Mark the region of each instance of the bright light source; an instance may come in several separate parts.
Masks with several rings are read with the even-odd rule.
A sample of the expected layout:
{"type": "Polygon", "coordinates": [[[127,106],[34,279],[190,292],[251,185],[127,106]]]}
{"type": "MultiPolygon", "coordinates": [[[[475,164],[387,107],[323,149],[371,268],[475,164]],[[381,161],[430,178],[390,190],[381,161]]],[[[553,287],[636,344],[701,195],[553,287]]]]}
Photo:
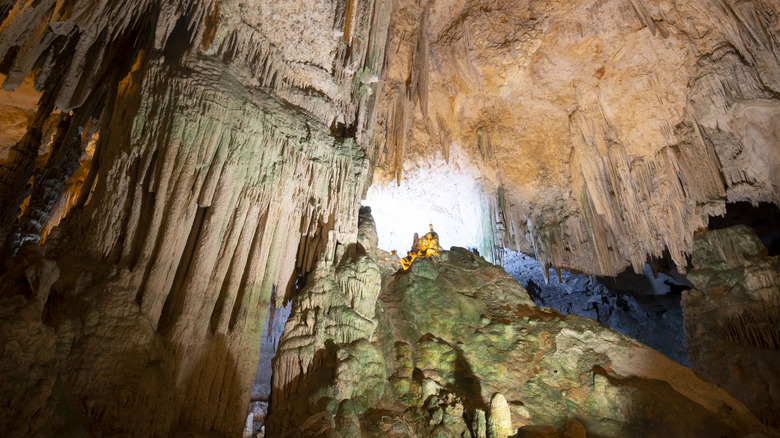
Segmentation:
{"type": "Polygon", "coordinates": [[[439,236],[439,244],[446,249],[455,246],[470,248],[478,248],[484,256],[485,230],[490,230],[487,197],[479,182],[474,178],[475,172],[465,172],[451,162],[448,166],[445,162],[425,168],[417,168],[406,172],[400,187],[394,182],[371,186],[363,204],[371,207],[379,238],[378,247],[387,251],[396,250],[402,258],[412,246],[414,234],[425,235],[431,223],[439,236]]]}

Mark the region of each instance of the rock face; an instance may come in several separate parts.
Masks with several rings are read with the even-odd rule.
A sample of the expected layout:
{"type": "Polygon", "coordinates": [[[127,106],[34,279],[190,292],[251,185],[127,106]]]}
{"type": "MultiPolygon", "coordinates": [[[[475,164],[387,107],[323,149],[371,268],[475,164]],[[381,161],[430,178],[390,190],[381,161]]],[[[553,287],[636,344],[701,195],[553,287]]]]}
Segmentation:
{"type": "Polygon", "coordinates": [[[391,2],[384,1],[243,2],[235,1],[21,1],[0,3],[0,66],[7,91],[31,78],[42,95],[22,137],[4,153],[0,169],[0,244],[4,244],[2,267],[21,248],[0,281],[3,391],[0,395],[0,436],[95,435],[166,436],[181,431],[237,436],[241,432],[258,361],[262,326],[271,298],[281,302],[299,274],[306,274],[319,258],[335,258],[337,243],[354,243],[359,201],[368,183],[375,92],[382,69],[391,2]],[[68,182],[92,143],[95,156],[79,184],[68,182]],[[51,217],[59,218],[68,215],[42,248],[34,247],[51,217]],[[30,194],[29,205],[21,217],[19,205],[30,194]]]}
{"type": "Polygon", "coordinates": [[[507,246],[534,256],[545,265],[600,275],[617,275],[629,264],[639,273],[648,256],[660,257],[666,248],[679,268],[686,266],[685,254],[691,252],[693,231],[706,226],[708,216],[723,213],[725,201],[780,202],[780,156],[776,147],[780,138],[780,5],[775,1],[699,1],[682,3],[666,0],[552,2],[540,0],[492,0],[426,1],[398,1],[388,52],[392,56],[379,107],[378,138],[386,144],[377,178],[399,177],[422,160],[447,160],[452,150],[465,151],[482,171],[482,183],[492,192],[493,220],[507,246]]]}
{"type": "MultiPolygon", "coordinates": [[[[431,258],[416,260],[407,272],[385,268],[391,265],[383,262],[381,293],[377,265],[370,254],[362,255],[360,244],[354,256],[346,252],[341,265],[327,275],[317,270],[301,296],[294,301],[292,315],[282,339],[275,364],[272,420],[280,436],[468,436],[507,437],[523,426],[546,426],[579,436],[582,428],[594,436],[743,436],[765,429],[746,407],[719,388],[642,344],[585,318],[561,315],[553,310],[536,307],[525,292],[506,272],[464,249],[454,248],[431,258]],[[377,291],[376,312],[357,310],[373,301],[377,291]],[[362,263],[374,274],[359,276],[362,263]]],[[[536,436],[547,428],[529,427],[523,436],[536,436]]]]}
{"type": "MultiPolygon", "coordinates": [[[[537,308],[522,288],[505,272],[467,251],[455,249],[428,260],[416,261],[407,275],[392,275],[380,297],[380,320],[376,337],[383,347],[393,392],[407,408],[425,417],[431,407],[424,394],[425,382],[431,380],[443,405],[450,395],[460,402],[468,419],[479,409],[485,409],[493,393],[501,392],[509,403],[513,426],[536,425],[563,426],[569,418],[578,418],[590,434],[609,436],[705,436],[714,432],[729,436],[742,436],[761,427],[747,409],[720,389],[698,378],[694,373],[635,341],[585,318],[561,315],[551,309],[537,308]]],[[[445,436],[457,436],[458,421],[436,426],[449,429],[445,436]]]]}
{"type": "Polygon", "coordinates": [[[694,268],[688,276],[697,288],[685,292],[682,300],[688,349],[693,368],[726,390],[752,410],[764,423],[774,427],[780,427],[780,321],[780,256],[766,257],[766,249],[752,230],[744,225],[698,234],[692,260],[694,268]]]}

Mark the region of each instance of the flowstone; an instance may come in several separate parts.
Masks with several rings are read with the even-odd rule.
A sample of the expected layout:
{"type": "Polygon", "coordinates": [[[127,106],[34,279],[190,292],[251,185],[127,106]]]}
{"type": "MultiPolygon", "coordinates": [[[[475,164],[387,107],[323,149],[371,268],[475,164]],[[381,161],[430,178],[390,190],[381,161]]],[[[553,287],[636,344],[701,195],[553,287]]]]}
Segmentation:
{"type": "Polygon", "coordinates": [[[292,311],[280,340],[278,352],[273,362],[272,401],[267,428],[270,436],[316,436],[320,433],[342,436],[360,436],[360,426],[356,417],[375,404],[384,393],[386,377],[382,354],[369,340],[375,329],[374,313],[381,282],[376,252],[376,234],[369,208],[363,207],[360,211],[358,242],[346,248],[340,247],[337,267],[325,261],[318,264],[307,285],[293,301],[292,311]]]}
{"type": "Polygon", "coordinates": [[[376,95],[386,58],[384,53],[393,4],[386,0],[324,2],[315,0],[289,2],[225,0],[0,0],[0,78],[5,91],[18,90],[0,95],[0,109],[17,106],[15,120],[26,128],[6,130],[7,117],[0,116],[0,207],[0,381],[0,435],[7,437],[50,436],[150,436],[197,435],[238,436],[243,429],[259,359],[263,323],[272,298],[278,307],[300,275],[310,273],[319,257],[335,256],[338,243],[354,244],[359,202],[369,183],[376,95]],[[43,302],[38,302],[23,271],[43,263],[53,263],[61,274],[43,302]]]}
{"type": "MultiPolygon", "coordinates": [[[[386,394],[382,408],[394,413],[395,418],[430,418],[432,403],[421,396],[432,380],[440,390],[435,397],[440,400],[450,397],[463,407],[463,420],[460,430],[448,429],[449,436],[482,436],[482,412],[488,412],[487,431],[490,437],[492,396],[499,392],[506,400],[511,419],[511,435],[524,426],[547,426],[563,431],[569,420],[576,418],[590,436],[705,436],[716,433],[720,436],[741,436],[766,430],[747,408],[718,387],[701,379],[693,372],[634,340],[583,317],[561,315],[552,309],[536,307],[522,288],[500,267],[492,265],[465,249],[453,248],[434,257],[416,260],[408,272],[383,271],[383,287],[377,307],[378,326],[373,341],[384,354],[393,391],[386,394]]],[[[418,436],[432,436],[437,432],[428,421],[416,422],[418,436]]],[[[571,425],[569,433],[577,435],[576,425],[571,425]]]]}

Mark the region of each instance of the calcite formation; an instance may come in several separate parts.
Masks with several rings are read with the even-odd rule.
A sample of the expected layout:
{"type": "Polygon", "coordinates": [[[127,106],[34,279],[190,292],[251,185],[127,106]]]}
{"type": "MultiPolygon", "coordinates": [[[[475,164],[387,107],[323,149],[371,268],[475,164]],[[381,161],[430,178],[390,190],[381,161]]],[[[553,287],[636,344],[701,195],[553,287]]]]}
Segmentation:
{"type": "Polygon", "coordinates": [[[452,150],[465,151],[479,167],[493,209],[489,209],[499,243],[534,256],[547,266],[602,275],[617,275],[629,265],[638,273],[649,257],[660,257],[666,248],[679,268],[685,267],[694,231],[707,225],[707,217],[723,213],[725,201],[780,202],[780,156],[777,145],[780,140],[780,6],[775,0],[678,2],[661,0],[551,2],[539,0],[491,0],[427,1],[399,1],[392,25],[389,52],[392,56],[381,92],[377,136],[385,145],[376,178],[398,178],[421,161],[448,160],[452,150]]]}
{"type": "Polygon", "coordinates": [[[689,289],[693,285],[678,282],[685,279],[678,275],[673,277],[660,273],[655,278],[651,269],[647,266],[644,275],[626,273],[615,278],[576,275],[563,271],[559,279],[552,279],[546,284],[539,263],[530,257],[508,251],[504,257],[504,268],[525,289],[536,304],[541,307],[550,307],[564,314],[572,314],[590,318],[605,326],[637,340],[685,366],[690,366],[686,349],[682,309],[680,304],[682,290],[689,289]]]}
{"type": "Polygon", "coordinates": [[[414,238],[411,250],[407,252],[407,257],[400,259],[403,269],[408,269],[416,258],[421,258],[430,257],[437,254],[442,250],[438,242],[438,234],[433,229],[433,225],[429,224],[430,231],[421,237],[418,237],[417,233],[414,234],[414,238]]]}
{"type": "Polygon", "coordinates": [[[238,435],[242,429],[258,360],[262,327],[268,307],[292,300],[295,306],[276,359],[269,432],[291,434],[323,430],[336,435],[487,432],[498,413],[487,405],[498,392],[507,400],[513,426],[562,428],[574,416],[589,433],[635,435],[644,429],[674,435],[760,431],[760,426],[740,403],[647,348],[588,321],[537,308],[512,279],[469,252],[459,250],[415,262],[408,273],[395,275],[396,260],[376,254],[376,234],[365,217],[358,233],[359,205],[373,179],[401,181],[411,165],[441,158],[478,179],[480,247],[498,262],[502,244],[536,256],[545,265],[610,276],[667,250],[682,269],[696,230],[728,200],[779,203],[780,10],[776,1],[695,0],[684,4],[665,0],[553,2],[538,0],[0,0],[0,305],[0,436],[101,436],[238,435]]]}
{"type": "Polygon", "coordinates": [[[370,341],[376,327],[375,308],[381,285],[380,271],[377,263],[376,232],[368,208],[362,208],[358,242],[347,247],[342,247],[338,259],[342,261],[334,267],[331,263],[320,263],[305,288],[294,300],[291,315],[287,322],[274,362],[271,414],[267,428],[269,436],[317,436],[325,430],[337,431],[339,436],[359,436],[360,424],[357,415],[375,404],[383,394],[386,379],[382,353],[370,341]]]}
{"type": "Polygon", "coordinates": [[[536,307],[523,289],[507,273],[467,250],[455,248],[430,258],[417,259],[407,271],[374,262],[369,249],[364,256],[359,244],[354,254],[345,253],[344,262],[329,275],[313,274],[312,282],[296,300],[274,367],[276,412],[272,407],[272,437],[281,430],[281,436],[429,436],[508,437],[520,429],[525,436],[558,436],[557,428],[568,436],[628,436],[744,436],[768,431],[749,410],[726,392],[642,344],[585,318],[562,315],[551,309],[536,307]],[[376,312],[358,311],[366,298],[376,300],[376,312]],[[372,276],[358,274],[363,263],[371,265],[372,276]],[[382,270],[380,290],[379,266],[382,270]]]}
{"type": "MultiPolygon", "coordinates": [[[[26,132],[28,123],[31,117],[36,111],[40,93],[35,91],[32,77],[28,76],[22,84],[13,91],[0,90],[0,159],[6,159],[10,148],[14,145],[23,137],[26,132]]],[[[0,75],[0,82],[5,81],[5,75],[0,75]]]]}
{"type": "Polygon", "coordinates": [[[506,438],[514,434],[514,429],[512,428],[511,413],[506,399],[501,393],[497,393],[492,396],[489,407],[490,415],[486,422],[487,431],[486,435],[495,438],[506,438]]]}
{"type": "Polygon", "coordinates": [[[697,288],[685,292],[682,299],[687,347],[693,368],[723,388],[746,405],[767,425],[780,428],[780,331],[780,256],[768,257],[764,246],[752,230],[744,225],[702,233],[696,236],[693,263],[694,268],[688,276],[697,288]]]}
{"type": "Polygon", "coordinates": [[[0,399],[0,433],[4,436],[66,435],[107,435],[166,436],[180,430],[236,436],[241,430],[258,361],[262,326],[270,299],[280,304],[299,274],[307,274],[319,258],[334,259],[338,245],[354,242],[359,200],[367,188],[376,91],[382,70],[391,3],[386,1],[295,2],[181,1],[21,1],[1,3],[0,54],[4,89],[11,91],[32,78],[41,98],[28,117],[26,133],[5,151],[0,169],[0,239],[3,249],[1,363],[4,386],[0,399]],[[63,217],[59,227],[36,249],[42,236],[63,217]],[[301,38],[290,39],[290,27],[301,38]]]}

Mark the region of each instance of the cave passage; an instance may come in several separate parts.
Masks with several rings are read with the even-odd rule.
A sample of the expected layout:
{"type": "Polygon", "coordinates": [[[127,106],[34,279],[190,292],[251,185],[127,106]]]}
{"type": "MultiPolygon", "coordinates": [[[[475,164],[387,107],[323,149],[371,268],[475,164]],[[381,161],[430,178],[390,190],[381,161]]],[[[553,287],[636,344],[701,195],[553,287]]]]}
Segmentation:
{"type": "Polygon", "coordinates": [[[726,203],[726,213],[721,216],[710,216],[708,229],[713,230],[722,229],[740,224],[750,226],[756,233],[768,250],[770,256],[780,255],[780,208],[774,204],[763,202],[754,205],[749,202],[726,203]]]}
{"type": "Polygon", "coordinates": [[[529,295],[537,305],[552,308],[564,314],[578,315],[592,319],[607,327],[632,337],[653,348],[682,365],[690,367],[686,349],[681,304],[682,292],[692,287],[685,277],[672,267],[656,274],[648,264],[642,273],[635,273],[630,267],[616,277],[587,276],[561,270],[560,281],[556,275],[549,275],[550,283],[545,282],[542,268],[537,260],[529,256],[506,249],[503,259],[504,269],[528,291],[529,295]]]}

